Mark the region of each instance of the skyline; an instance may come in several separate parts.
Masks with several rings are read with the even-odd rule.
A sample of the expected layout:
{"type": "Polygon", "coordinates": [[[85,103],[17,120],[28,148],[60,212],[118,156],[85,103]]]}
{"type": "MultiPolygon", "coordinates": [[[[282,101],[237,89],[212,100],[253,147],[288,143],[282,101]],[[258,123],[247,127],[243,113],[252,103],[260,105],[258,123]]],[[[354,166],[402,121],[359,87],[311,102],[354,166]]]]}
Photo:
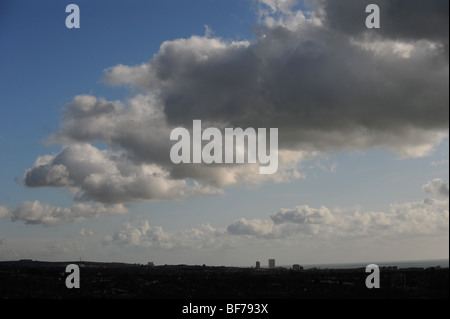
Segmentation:
{"type": "Polygon", "coordinates": [[[386,1],[349,1],[338,4],[330,0],[241,0],[221,2],[204,0],[193,3],[177,0],[164,1],[98,2],[79,0],[81,28],[68,30],[65,25],[67,1],[4,1],[0,6],[1,77],[0,150],[0,260],[82,260],[170,264],[195,264],[247,266],[273,258],[279,264],[325,264],[414,260],[448,259],[449,244],[448,31],[448,0],[409,1],[407,6],[386,1]],[[278,171],[271,175],[259,174],[259,164],[177,164],[170,160],[171,131],[178,127],[192,128],[194,120],[201,120],[204,127],[278,128],[278,171]],[[381,11],[381,29],[366,29],[365,4],[378,3],[381,11]]]}

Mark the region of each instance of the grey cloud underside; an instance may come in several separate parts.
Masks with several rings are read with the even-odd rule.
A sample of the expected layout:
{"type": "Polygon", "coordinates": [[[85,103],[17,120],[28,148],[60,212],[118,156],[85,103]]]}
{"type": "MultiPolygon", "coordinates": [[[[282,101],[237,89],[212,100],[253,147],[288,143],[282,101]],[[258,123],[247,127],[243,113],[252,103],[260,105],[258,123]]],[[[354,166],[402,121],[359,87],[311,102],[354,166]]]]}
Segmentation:
{"type": "Polygon", "coordinates": [[[422,187],[425,192],[433,196],[448,198],[449,196],[449,184],[444,183],[443,179],[434,179],[422,187]]]}
{"type": "Polygon", "coordinates": [[[214,187],[203,186],[195,182],[189,184],[184,180],[173,180],[168,177],[168,173],[157,166],[149,164],[135,163],[121,152],[115,152],[107,150],[100,150],[88,144],[76,144],[67,147],[60,153],[54,156],[45,156],[37,159],[34,167],[25,172],[24,182],[27,186],[32,187],[52,186],[71,187],[76,191],[75,199],[79,201],[95,201],[105,203],[120,203],[155,199],[164,200],[177,200],[189,195],[198,194],[210,194],[218,191],[214,187]]]}
{"type": "Polygon", "coordinates": [[[381,28],[375,32],[384,37],[395,39],[408,40],[413,40],[428,39],[446,42],[448,49],[449,25],[449,2],[445,0],[429,0],[425,1],[421,0],[379,0],[375,1],[367,0],[313,0],[310,2],[322,9],[323,19],[328,27],[350,35],[358,35],[368,32],[364,24],[366,16],[361,14],[365,9],[368,4],[376,4],[379,6],[381,15],[381,28]]]}
{"type": "Polygon", "coordinates": [[[270,4],[275,17],[271,21],[266,13],[266,25],[260,26],[255,41],[234,41],[198,36],[164,42],[150,61],[137,66],[117,65],[105,70],[104,82],[113,85],[125,85],[142,90],[124,101],[113,101],[88,95],[78,95],[65,108],[59,130],[48,139],[64,147],[59,154],[39,157],[24,176],[24,184],[30,187],[67,187],[75,190],[77,200],[110,203],[150,200],[174,200],[193,195],[219,193],[224,186],[239,183],[260,183],[266,181],[287,181],[304,176],[298,171],[300,162],[314,158],[318,152],[361,150],[373,148],[389,149],[403,157],[426,156],[448,132],[449,111],[448,40],[448,17],[441,10],[449,2],[429,1],[420,12],[421,1],[412,1],[410,6],[403,8],[399,1],[382,2],[382,29],[369,32],[357,31],[364,26],[364,8],[359,14],[360,18],[353,20],[354,9],[349,3],[359,8],[362,3],[336,1],[342,3],[341,8],[333,1],[311,1],[314,11],[309,19],[299,11],[291,11],[293,0],[282,6],[283,1],[263,1],[270,4]],[[172,144],[169,138],[172,129],[181,126],[191,129],[193,119],[201,119],[203,127],[279,128],[279,172],[273,176],[259,176],[257,166],[243,165],[173,165],[169,157],[172,144]],[[411,27],[413,18],[425,28],[411,27]],[[107,149],[102,150],[92,145],[99,142],[107,149]],[[447,20],[447,31],[440,28],[447,20]],[[402,13],[412,19],[400,19],[402,13]]]}
{"type": "Polygon", "coordinates": [[[104,75],[108,83],[127,83],[150,92],[158,90],[161,106],[168,122],[175,126],[181,125],[189,127],[194,119],[236,127],[279,127],[280,147],[290,149],[337,149],[381,147],[392,148],[425,144],[436,138],[436,131],[448,129],[448,64],[437,43],[434,49],[429,48],[427,43],[416,43],[409,59],[393,53],[378,54],[354,44],[352,38],[312,24],[305,23],[295,31],[280,26],[267,30],[254,42],[247,45],[234,45],[221,42],[223,49],[215,49],[217,39],[199,39],[177,40],[163,45],[159,53],[145,65],[134,67],[119,66],[111,69],[104,75]],[[131,73],[142,73],[137,77],[124,77],[121,68],[131,73]],[[199,47],[201,56],[197,52],[189,46],[199,47]]]}

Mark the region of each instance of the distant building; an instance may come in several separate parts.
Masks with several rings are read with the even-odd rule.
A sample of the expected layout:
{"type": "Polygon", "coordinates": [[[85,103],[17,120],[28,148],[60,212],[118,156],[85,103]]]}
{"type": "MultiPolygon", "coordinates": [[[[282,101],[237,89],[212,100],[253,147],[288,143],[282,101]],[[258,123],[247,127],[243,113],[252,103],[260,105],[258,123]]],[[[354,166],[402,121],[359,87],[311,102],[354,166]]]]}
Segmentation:
{"type": "Polygon", "coordinates": [[[275,267],[275,259],[269,259],[268,262],[269,269],[274,269],[275,267]]]}
{"type": "Polygon", "coordinates": [[[260,269],[260,262],[258,261],[256,261],[256,269],[260,269]]]}
{"type": "Polygon", "coordinates": [[[303,267],[298,264],[294,264],[293,266],[293,270],[303,270],[303,267]]]}
{"type": "Polygon", "coordinates": [[[154,267],[154,263],[152,262],[148,262],[148,266],[150,267],[154,267]]]}

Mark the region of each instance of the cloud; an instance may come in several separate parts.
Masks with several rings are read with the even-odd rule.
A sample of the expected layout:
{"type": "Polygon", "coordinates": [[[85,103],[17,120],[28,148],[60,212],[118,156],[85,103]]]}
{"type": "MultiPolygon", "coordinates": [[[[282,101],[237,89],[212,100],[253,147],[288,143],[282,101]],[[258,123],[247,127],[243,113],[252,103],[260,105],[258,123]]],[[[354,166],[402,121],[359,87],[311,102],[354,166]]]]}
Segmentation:
{"type": "Polygon", "coordinates": [[[330,209],[324,206],[317,208],[304,205],[288,209],[283,208],[276,213],[270,215],[270,219],[249,219],[241,218],[237,219],[223,229],[214,227],[209,224],[205,224],[198,228],[185,229],[168,232],[159,226],[151,226],[147,220],[139,222],[124,222],[113,235],[106,238],[104,243],[110,245],[117,245],[121,247],[138,247],[162,249],[170,249],[183,248],[196,249],[234,247],[243,246],[256,241],[276,241],[287,244],[304,240],[355,240],[367,238],[374,240],[381,238],[394,240],[400,238],[413,238],[448,236],[449,226],[449,200],[425,199],[427,200],[395,204],[391,204],[385,212],[370,211],[364,212],[357,209],[342,209],[338,208],[330,209]]]}
{"type": "Polygon", "coordinates": [[[324,239],[344,239],[369,237],[389,237],[394,238],[400,235],[417,236],[425,235],[430,236],[448,233],[448,201],[427,200],[420,202],[412,202],[400,204],[392,204],[387,212],[366,212],[338,210],[331,210],[323,206],[317,209],[306,206],[301,206],[291,209],[282,209],[277,213],[270,216],[272,220],[251,220],[239,219],[229,226],[228,230],[229,234],[251,236],[259,238],[266,238],[303,239],[307,238],[324,239]]]}
{"type": "Polygon", "coordinates": [[[238,247],[255,241],[274,240],[287,243],[297,240],[353,240],[365,238],[387,238],[394,239],[403,236],[413,237],[428,236],[448,236],[448,224],[449,218],[448,201],[429,200],[399,204],[392,204],[386,212],[369,212],[349,211],[337,209],[331,210],[323,206],[317,209],[306,206],[301,206],[291,209],[281,209],[278,213],[271,215],[269,219],[254,219],[248,220],[244,218],[237,219],[225,229],[218,229],[206,224],[198,228],[185,229],[169,232],[158,226],[151,226],[147,220],[136,223],[127,222],[122,224],[114,234],[105,238],[104,245],[116,245],[124,248],[131,247],[162,249],[218,249],[228,247],[238,247]]]}
{"type": "MultiPolygon", "coordinates": [[[[220,193],[225,186],[240,183],[284,182],[305,177],[300,170],[302,162],[313,159],[322,152],[340,152],[375,148],[390,150],[403,158],[427,156],[448,133],[449,97],[448,57],[445,53],[448,32],[439,27],[448,19],[441,9],[445,5],[432,0],[429,5],[415,0],[401,6],[399,1],[381,3],[384,25],[376,35],[367,34],[364,24],[365,10],[356,13],[348,3],[323,0],[312,1],[311,7],[300,9],[293,0],[261,0],[263,25],[258,28],[254,41],[231,41],[208,35],[165,41],[149,61],[133,66],[120,64],[104,70],[103,81],[109,85],[128,86],[136,93],[124,101],[112,101],[90,95],[78,95],[65,108],[58,131],[49,138],[49,142],[62,145],[61,153],[39,157],[23,177],[24,185],[31,187],[65,187],[76,191],[75,200],[114,203],[153,200],[176,200],[188,196],[220,193]],[[171,145],[169,138],[172,129],[179,126],[190,128],[194,119],[201,119],[204,127],[279,127],[280,164],[278,174],[260,177],[255,165],[173,165],[169,157],[171,145]],[[400,19],[403,11],[411,13],[416,19],[400,19]],[[424,31],[412,26],[412,22],[422,24],[424,31]],[[349,17],[358,13],[358,19],[349,17]]],[[[361,4],[350,1],[356,10],[361,4]]]]}
{"type": "Polygon", "coordinates": [[[216,38],[194,37],[164,42],[159,52],[149,62],[136,66],[121,65],[108,69],[105,74],[105,82],[112,84],[125,84],[140,88],[151,95],[157,91],[161,108],[170,124],[189,126],[194,118],[244,127],[265,127],[269,125],[280,129],[280,147],[292,150],[330,150],[363,149],[375,147],[393,150],[404,156],[424,156],[443,136],[441,132],[448,128],[448,89],[448,63],[439,49],[439,42],[415,42],[406,59],[402,41],[382,38],[381,42],[389,40],[393,49],[380,49],[382,54],[370,48],[370,41],[360,41],[358,46],[353,38],[316,24],[307,19],[298,28],[290,29],[283,24],[264,29],[254,42],[229,42],[216,38]]]}
{"type": "Polygon", "coordinates": [[[31,169],[27,170],[24,177],[24,184],[30,187],[55,186],[63,186],[70,187],[76,191],[76,199],[83,201],[92,200],[105,203],[116,203],[156,199],[175,200],[190,194],[210,194],[218,192],[213,187],[203,186],[195,182],[189,183],[184,180],[175,180],[170,178],[168,172],[153,164],[137,163],[120,152],[116,152],[108,150],[101,150],[89,144],[74,144],[64,148],[62,152],[54,156],[39,157],[31,169]]]}
{"type": "Polygon", "coordinates": [[[270,8],[272,14],[275,13],[280,12],[286,14],[291,13],[294,6],[297,5],[298,0],[258,0],[259,2],[269,8],[270,8]]]}
{"type": "Polygon", "coordinates": [[[264,237],[268,236],[270,237],[273,233],[273,223],[267,220],[256,219],[248,220],[244,219],[246,218],[242,218],[235,221],[227,227],[227,232],[234,235],[246,235],[260,237],[264,237]]]}
{"type": "Polygon", "coordinates": [[[436,197],[441,197],[448,198],[449,196],[449,185],[448,183],[444,183],[443,179],[437,178],[439,179],[434,179],[428,183],[423,186],[422,188],[426,193],[436,197]]]}
{"type": "Polygon", "coordinates": [[[111,205],[107,205],[96,203],[89,205],[82,203],[76,204],[67,208],[55,206],[37,201],[25,201],[21,206],[11,209],[9,209],[3,206],[0,206],[0,213],[5,217],[10,217],[12,221],[23,221],[27,224],[33,225],[40,224],[46,226],[55,226],[62,223],[83,221],[88,218],[94,218],[106,214],[123,214],[128,213],[128,209],[121,204],[111,205]]]}
{"type": "Polygon", "coordinates": [[[349,35],[356,36],[367,32],[364,21],[367,15],[363,14],[367,5],[372,3],[376,3],[380,7],[381,23],[381,27],[375,33],[385,38],[407,40],[411,41],[425,39],[448,42],[449,32],[448,28],[449,18],[448,14],[449,8],[449,1],[435,0],[424,1],[420,0],[411,0],[407,2],[400,0],[379,0],[375,2],[370,0],[313,0],[312,3],[319,8],[317,10],[322,21],[330,28],[349,35]]]}
{"type": "Polygon", "coordinates": [[[311,208],[306,205],[304,206],[299,206],[293,209],[283,209],[278,213],[271,216],[271,218],[275,224],[282,224],[287,222],[299,224],[315,224],[330,223],[334,218],[329,209],[323,206],[318,209],[311,208]]]}
{"type": "Polygon", "coordinates": [[[87,229],[83,228],[79,231],[79,235],[84,237],[87,236],[93,236],[94,234],[94,232],[90,230],[85,230],[87,229]]]}
{"type": "Polygon", "coordinates": [[[193,249],[205,249],[224,246],[224,241],[225,230],[216,229],[207,224],[202,225],[198,228],[187,229],[170,232],[165,232],[161,226],[151,226],[147,220],[137,223],[126,222],[120,225],[119,229],[115,232],[113,236],[106,237],[104,241],[106,245],[112,244],[124,247],[141,247],[163,249],[190,248],[193,249]]]}
{"type": "Polygon", "coordinates": [[[0,206],[0,219],[3,219],[10,216],[11,214],[11,212],[9,208],[5,206],[1,205],[3,206],[0,206]]]}
{"type": "Polygon", "coordinates": [[[449,160],[447,159],[445,160],[435,161],[431,162],[431,166],[444,166],[442,165],[448,166],[449,164],[449,160]]]}

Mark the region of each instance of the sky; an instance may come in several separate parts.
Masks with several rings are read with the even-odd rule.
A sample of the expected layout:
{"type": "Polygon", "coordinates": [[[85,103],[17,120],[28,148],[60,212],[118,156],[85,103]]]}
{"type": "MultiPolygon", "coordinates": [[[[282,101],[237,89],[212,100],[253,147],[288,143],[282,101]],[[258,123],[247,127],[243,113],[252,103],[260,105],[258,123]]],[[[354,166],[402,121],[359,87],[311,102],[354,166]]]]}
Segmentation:
{"type": "Polygon", "coordinates": [[[53,261],[85,260],[138,263],[249,266],[275,258],[278,265],[400,261],[409,260],[449,259],[449,106],[448,1],[271,0],[65,1],[6,1],[0,2],[0,260],[31,259],[53,261]],[[278,128],[278,171],[272,175],[259,174],[258,164],[175,164],[170,160],[171,130],[182,126],[192,132],[193,120],[202,120],[202,128],[278,128]],[[375,2],[380,8],[380,29],[367,29],[365,6],[375,2]],[[76,3],[80,10],[80,28],[66,28],[66,5],[76,3]]]}

